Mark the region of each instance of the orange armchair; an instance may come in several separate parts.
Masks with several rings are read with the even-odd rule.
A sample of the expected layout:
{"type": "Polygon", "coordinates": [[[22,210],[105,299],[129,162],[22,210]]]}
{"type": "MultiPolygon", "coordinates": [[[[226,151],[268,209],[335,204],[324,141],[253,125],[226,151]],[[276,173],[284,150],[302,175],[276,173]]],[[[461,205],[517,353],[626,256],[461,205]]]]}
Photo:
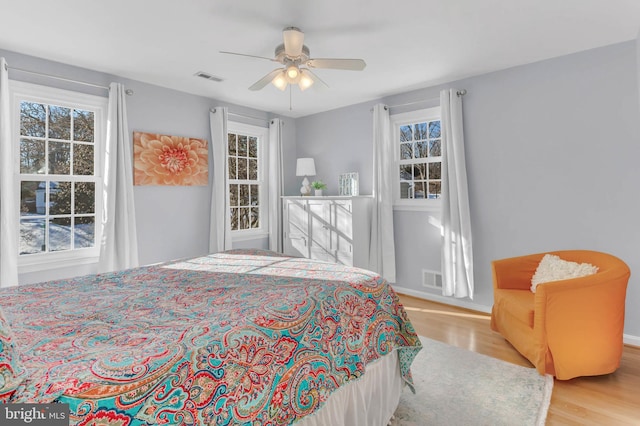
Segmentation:
{"type": "Polygon", "coordinates": [[[531,280],[540,261],[546,253],[535,254],[492,261],[494,300],[491,317],[491,328],[501,334],[525,357],[534,365],[540,374],[550,374],[561,380],[565,380],[580,376],[598,375],[611,373],[619,367],[622,352],[626,290],[630,272],[627,264],[615,256],[599,252],[582,250],[552,251],[563,260],[581,263],[589,263],[598,267],[598,272],[588,276],[538,284],[535,294],[530,290],[531,280]]]}

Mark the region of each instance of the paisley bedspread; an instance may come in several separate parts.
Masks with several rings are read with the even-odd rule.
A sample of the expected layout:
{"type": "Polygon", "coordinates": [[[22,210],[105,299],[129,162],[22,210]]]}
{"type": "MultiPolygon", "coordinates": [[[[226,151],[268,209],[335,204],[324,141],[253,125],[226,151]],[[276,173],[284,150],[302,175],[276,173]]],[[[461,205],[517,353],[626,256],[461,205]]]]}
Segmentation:
{"type": "Polygon", "coordinates": [[[320,408],[333,391],[364,374],[367,364],[395,350],[399,351],[403,376],[410,382],[409,366],[421,345],[395,293],[383,279],[369,271],[305,259],[293,258],[262,250],[234,250],[207,256],[115,272],[0,290],[0,304],[11,326],[29,376],[12,398],[12,402],[61,402],[70,404],[72,424],[130,425],[151,424],[273,425],[290,424],[320,408]]]}

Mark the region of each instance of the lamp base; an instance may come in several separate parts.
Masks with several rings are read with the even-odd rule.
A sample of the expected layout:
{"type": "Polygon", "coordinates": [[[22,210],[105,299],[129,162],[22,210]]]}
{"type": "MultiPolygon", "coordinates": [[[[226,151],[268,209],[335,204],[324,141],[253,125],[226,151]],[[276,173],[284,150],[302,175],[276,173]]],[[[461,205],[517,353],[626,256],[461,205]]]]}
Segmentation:
{"type": "Polygon", "coordinates": [[[311,193],[311,187],[309,182],[306,176],[305,176],[302,182],[302,187],[301,185],[300,191],[302,196],[309,196],[311,193]]]}

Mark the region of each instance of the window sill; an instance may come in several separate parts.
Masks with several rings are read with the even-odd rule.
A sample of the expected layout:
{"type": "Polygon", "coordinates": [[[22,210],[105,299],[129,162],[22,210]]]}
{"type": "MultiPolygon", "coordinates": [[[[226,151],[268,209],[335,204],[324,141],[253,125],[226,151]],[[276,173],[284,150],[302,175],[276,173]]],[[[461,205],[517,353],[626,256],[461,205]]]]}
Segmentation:
{"type": "Polygon", "coordinates": [[[441,203],[436,204],[393,204],[393,211],[414,211],[435,212],[439,212],[443,209],[441,203]]]}
{"type": "Polygon", "coordinates": [[[81,265],[94,264],[99,262],[99,255],[93,253],[80,254],[58,253],[43,255],[36,254],[30,255],[24,255],[19,258],[18,263],[19,273],[27,273],[72,267],[81,265]]]}
{"type": "Polygon", "coordinates": [[[261,239],[269,237],[269,233],[264,231],[256,231],[254,232],[245,232],[233,233],[232,231],[231,239],[235,242],[255,240],[261,239]]]}

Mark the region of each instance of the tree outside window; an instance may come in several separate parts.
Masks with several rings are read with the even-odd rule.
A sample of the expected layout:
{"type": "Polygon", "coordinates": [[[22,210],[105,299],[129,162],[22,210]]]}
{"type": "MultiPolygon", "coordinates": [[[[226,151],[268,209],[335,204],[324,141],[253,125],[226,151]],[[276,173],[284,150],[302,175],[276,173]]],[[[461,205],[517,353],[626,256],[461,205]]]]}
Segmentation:
{"type": "Polygon", "coordinates": [[[264,163],[262,157],[264,139],[249,132],[229,130],[228,135],[228,163],[229,199],[231,222],[231,230],[245,233],[249,231],[264,230],[265,226],[266,209],[264,205],[265,195],[264,182],[262,175],[264,163]]]}
{"type": "Polygon", "coordinates": [[[96,237],[95,116],[94,111],[48,103],[23,100],[19,103],[20,113],[19,156],[20,172],[20,254],[25,255],[87,248],[96,246],[96,237]]]}

